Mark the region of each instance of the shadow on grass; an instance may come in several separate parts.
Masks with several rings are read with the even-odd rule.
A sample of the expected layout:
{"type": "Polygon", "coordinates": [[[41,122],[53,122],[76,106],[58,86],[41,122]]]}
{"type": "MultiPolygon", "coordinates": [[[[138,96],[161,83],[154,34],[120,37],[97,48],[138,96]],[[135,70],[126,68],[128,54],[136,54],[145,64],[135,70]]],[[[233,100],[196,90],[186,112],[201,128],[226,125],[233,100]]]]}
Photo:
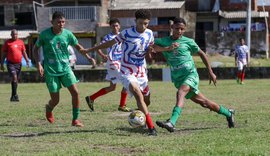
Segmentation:
{"type": "Polygon", "coordinates": [[[0,135],[2,137],[18,138],[31,137],[36,137],[48,135],[60,134],[64,134],[79,133],[96,133],[94,132],[100,133],[100,130],[74,130],[76,131],[72,131],[56,132],[49,132],[33,133],[22,133],[10,134],[6,134],[0,135]]]}
{"type": "Polygon", "coordinates": [[[121,127],[114,129],[117,130],[128,132],[131,133],[146,134],[148,131],[148,129],[144,129],[141,127],[137,128],[125,127],[121,127]]]}
{"type": "Polygon", "coordinates": [[[24,138],[37,137],[49,135],[66,134],[83,133],[106,133],[110,135],[125,136],[130,136],[131,133],[135,133],[144,134],[148,131],[141,128],[133,128],[121,127],[113,130],[114,131],[107,129],[103,129],[103,128],[96,130],[80,130],[62,131],[47,132],[33,133],[20,133],[8,134],[4,134],[0,135],[0,137],[15,138],[24,138]],[[119,130],[122,131],[130,132],[130,134],[122,133],[118,133],[119,130]]]}

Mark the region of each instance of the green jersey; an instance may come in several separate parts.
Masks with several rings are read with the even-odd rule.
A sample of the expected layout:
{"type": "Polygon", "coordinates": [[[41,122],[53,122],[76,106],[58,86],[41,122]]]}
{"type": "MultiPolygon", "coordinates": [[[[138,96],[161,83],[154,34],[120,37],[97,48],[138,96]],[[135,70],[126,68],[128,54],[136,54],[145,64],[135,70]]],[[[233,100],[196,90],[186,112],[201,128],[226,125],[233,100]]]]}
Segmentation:
{"type": "Polygon", "coordinates": [[[78,44],[78,41],[71,31],[64,29],[62,30],[61,34],[54,34],[51,27],[41,32],[38,40],[36,43],[37,48],[42,46],[43,50],[44,60],[44,72],[52,76],[60,76],[65,74],[71,71],[71,69],[69,65],[69,58],[70,52],[69,54],[68,47],[69,45],[73,46],[78,44]]]}
{"type": "Polygon", "coordinates": [[[158,38],[155,40],[155,44],[161,46],[161,47],[165,47],[169,46],[173,43],[175,43],[175,42],[179,44],[179,46],[178,48],[173,50],[174,51],[167,51],[163,52],[163,54],[169,65],[171,66],[172,70],[174,70],[178,69],[182,67],[188,66],[191,64],[194,68],[194,62],[192,56],[192,54],[196,53],[199,51],[199,47],[198,46],[194,41],[193,39],[188,38],[184,36],[176,40],[171,39],[170,35],[169,37],[159,38],[158,38]]]}
{"type": "MultiPolygon", "coordinates": [[[[158,45],[162,47],[167,47],[173,45],[171,44],[177,42],[180,46],[172,51],[166,51],[162,53],[170,66],[171,70],[171,75],[172,81],[173,81],[176,88],[180,87],[184,84],[188,85],[192,88],[192,92],[196,94],[199,92],[198,86],[199,82],[199,79],[198,74],[191,54],[198,53],[200,49],[193,39],[188,38],[184,36],[176,40],[173,40],[170,36],[162,38],[158,38],[155,40],[155,44],[158,45]]],[[[188,98],[190,97],[189,95],[188,98]]]]}

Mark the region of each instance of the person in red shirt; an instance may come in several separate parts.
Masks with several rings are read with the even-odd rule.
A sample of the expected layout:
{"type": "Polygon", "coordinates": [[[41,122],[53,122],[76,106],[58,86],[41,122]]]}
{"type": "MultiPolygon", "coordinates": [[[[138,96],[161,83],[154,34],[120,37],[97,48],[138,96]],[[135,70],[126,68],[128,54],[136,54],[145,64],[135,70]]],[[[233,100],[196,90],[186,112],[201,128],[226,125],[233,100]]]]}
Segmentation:
{"type": "Polygon", "coordinates": [[[28,57],[26,53],[26,49],[23,41],[19,39],[18,38],[18,32],[16,29],[12,29],[14,30],[11,30],[11,39],[8,39],[4,44],[2,48],[1,59],[2,57],[1,64],[1,70],[4,71],[4,66],[3,66],[5,58],[7,59],[7,69],[9,73],[11,78],[12,78],[11,83],[12,92],[10,100],[12,102],[19,102],[19,98],[17,94],[18,78],[20,74],[22,63],[22,57],[23,55],[25,59],[27,64],[27,67],[29,67],[29,61],[28,57]]]}

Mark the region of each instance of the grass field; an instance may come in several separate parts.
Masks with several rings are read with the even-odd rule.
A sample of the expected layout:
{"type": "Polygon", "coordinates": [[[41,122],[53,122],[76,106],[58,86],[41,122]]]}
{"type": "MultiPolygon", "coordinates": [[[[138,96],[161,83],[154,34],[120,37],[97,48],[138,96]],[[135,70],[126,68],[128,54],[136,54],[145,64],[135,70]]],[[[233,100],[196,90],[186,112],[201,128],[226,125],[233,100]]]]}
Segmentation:
{"type": "MultiPolygon", "coordinates": [[[[121,87],[119,85],[116,91],[96,100],[95,112],[89,112],[83,97],[109,84],[107,83],[79,83],[78,87],[80,91],[81,103],[81,119],[86,127],[81,128],[71,127],[71,112],[70,95],[66,89],[61,89],[61,97],[59,105],[55,108],[54,112],[56,120],[55,124],[49,124],[46,120],[44,114],[44,106],[50,97],[44,83],[30,84],[19,84],[18,90],[20,97],[20,103],[9,103],[10,91],[10,84],[0,84],[0,102],[1,106],[0,117],[0,155],[116,155],[192,155],[196,156],[201,155],[233,155],[237,156],[242,155],[270,155],[269,145],[270,133],[269,115],[270,101],[270,80],[264,79],[262,80],[247,80],[245,85],[237,85],[235,81],[231,80],[222,80],[218,81],[217,87],[209,86],[207,81],[201,81],[200,88],[202,92],[209,98],[227,107],[236,109],[236,128],[232,129],[228,129],[226,119],[222,116],[201,107],[189,101],[187,101],[181,117],[177,124],[177,131],[174,133],[170,133],[163,129],[157,127],[158,137],[151,137],[147,136],[147,131],[142,129],[132,129],[128,124],[127,119],[128,113],[117,112],[121,87]]],[[[149,108],[152,114],[153,121],[160,119],[163,120],[169,118],[171,110],[175,103],[175,89],[170,82],[150,82],[151,94],[152,102],[149,108]]],[[[135,99],[128,99],[128,106],[135,108],[135,99]]]]}

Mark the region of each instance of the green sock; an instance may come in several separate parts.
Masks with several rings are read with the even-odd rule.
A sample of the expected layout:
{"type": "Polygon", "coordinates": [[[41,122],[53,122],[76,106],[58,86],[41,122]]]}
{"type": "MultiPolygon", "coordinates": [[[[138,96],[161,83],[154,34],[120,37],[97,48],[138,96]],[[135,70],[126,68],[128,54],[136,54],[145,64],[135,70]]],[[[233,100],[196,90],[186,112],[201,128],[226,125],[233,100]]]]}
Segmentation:
{"type": "Polygon", "coordinates": [[[231,112],[226,108],[220,105],[220,109],[218,113],[219,114],[221,114],[227,117],[230,117],[231,116],[231,112]]]}
{"type": "Polygon", "coordinates": [[[73,115],[73,120],[77,120],[79,116],[80,112],[80,109],[78,108],[74,108],[72,109],[73,115]]]}
{"type": "Polygon", "coordinates": [[[182,109],[180,107],[176,106],[173,108],[172,114],[170,120],[170,121],[174,126],[176,123],[176,122],[180,115],[182,111],[182,109]]]}

